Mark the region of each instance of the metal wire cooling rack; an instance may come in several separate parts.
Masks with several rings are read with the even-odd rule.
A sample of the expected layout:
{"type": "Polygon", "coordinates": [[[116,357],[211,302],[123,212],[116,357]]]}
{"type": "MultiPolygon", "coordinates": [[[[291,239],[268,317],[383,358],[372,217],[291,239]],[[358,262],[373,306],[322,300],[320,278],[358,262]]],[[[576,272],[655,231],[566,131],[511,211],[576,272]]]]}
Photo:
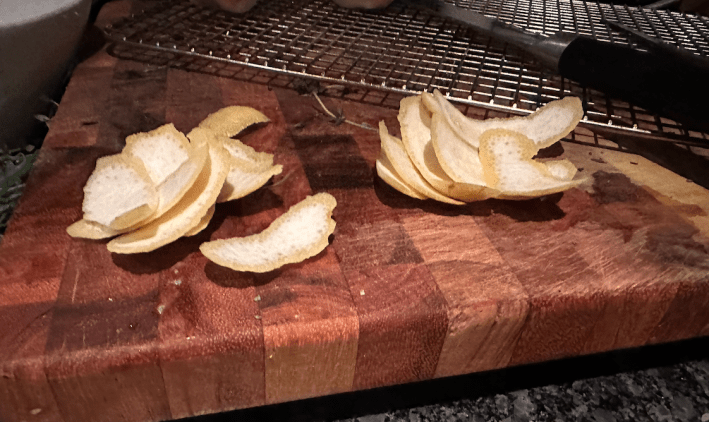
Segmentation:
{"type": "MultiPolygon", "coordinates": [[[[709,134],[686,130],[674,121],[656,116],[625,102],[612,99],[545,71],[522,51],[498,43],[464,26],[410,7],[400,0],[381,11],[363,11],[340,8],[329,0],[263,0],[247,14],[238,15],[198,6],[186,0],[169,0],[153,3],[144,11],[104,29],[108,36],[117,42],[172,55],[184,55],[326,81],[407,94],[440,89],[452,100],[475,106],[517,114],[529,114],[544,103],[569,95],[582,97],[586,113],[584,123],[593,129],[616,131],[647,137],[701,146],[708,146],[709,134]]],[[[709,20],[703,17],[667,11],[570,0],[457,0],[456,4],[537,33],[567,32],[585,34],[607,42],[628,44],[631,40],[602,23],[603,18],[617,22],[704,56],[709,56],[709,20]]]]}

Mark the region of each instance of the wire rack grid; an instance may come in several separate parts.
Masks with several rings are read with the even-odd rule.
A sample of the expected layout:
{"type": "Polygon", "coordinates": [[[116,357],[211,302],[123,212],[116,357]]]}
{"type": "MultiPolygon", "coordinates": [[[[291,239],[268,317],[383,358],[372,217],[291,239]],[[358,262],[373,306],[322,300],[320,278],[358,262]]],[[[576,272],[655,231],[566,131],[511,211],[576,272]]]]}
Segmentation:
{"type": "MultiPolygon", "coordinates": [[[[569,95],[581,97],[586,113],[583,122],[591,128],[629,133],[638,136],[701,146],[709,145],[709,134],[686,130],[674,121],[651,114],[640,108],[578,85],[545,70],[523,51],[494,40],[467,27],[407,6],[405,1],[398,0],[383,10],[367,11],[340,8],[329,0],[264,0],[247,13],[238,15],[196,5],[187,0],[157,0],[142,12],[104,29],[110,38],[123,44],[170,54],[184,55],[320,80],[406,94],[439,89],[453,101],[514,114],[528,114],[547,102],[569,95]]],[[[611,30],[602,20],[615,21],[705,57],[709,55],[709,19],[695,15],[586,1],[559,0],[458,0],[454,3],[535,33],[551,34],[561,32],[584,34],[611,43],[631,44],[626,35],[611,30]]]]}

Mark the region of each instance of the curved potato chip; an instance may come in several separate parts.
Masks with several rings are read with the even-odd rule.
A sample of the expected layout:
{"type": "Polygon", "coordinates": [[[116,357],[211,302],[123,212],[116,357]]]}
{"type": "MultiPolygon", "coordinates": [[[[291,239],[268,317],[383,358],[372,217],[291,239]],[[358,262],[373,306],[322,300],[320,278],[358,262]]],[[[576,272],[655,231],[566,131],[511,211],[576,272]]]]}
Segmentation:
{"type": "Polygon", "coordinates": [[[506,129],[525,134],[535,145],[539,149],[549,146],[570,133],[576,126],[583,116],[583,108],[579,98],[570,96],[550,102],[528,116],[505,118],[494,118],[483,120],[472,119],[467,117],[444,97],[439,90],[435,90],[432,96],[424,94],[424,104],[433,112],[438,112],[445,116],[450,126],[456,134],[474,147],[480,147],[479,136],[488,129],[506,129]]]}
{"type": "Polygon", "coordinates": [[[126,141],[126,147],[122,153],[144,164],[156,187],[159,199],[158,206],[154,213],[145,223],[152,221],[158,218],[177,203],[192,185],[201,171],[208,154],[207,147],[196,144],[191,144],[183,134],[175,129],[171,123],[146,133],[141,133],[129,136],[126,141]]]}
{"type": "Polygon", "coordinates": [[[82,219],[68,226],[66,230],[70,237],[91,239],[95,240],[113,237],[125,232],[125,230],[115,230],[95,222],[84,219],[82,219]]]}
{"type": "Polygon", "coordinates": [[[224,146],[231,156],[237,159],[250,162],[255,165],[260,166],[263,170],[273,165],[274,155],[264,152],[258,152],[253,148],[235,139],[224,139],[224,146]]]}
{"type": "Polygon", "coordinates": [[[561,159],[559,160],[546,161],[542,163],[547,167],[547,168],[552,176],[562,180],[572,180],[576,174],[578,170],[573,163],[566,159],[561,159]]]}
{"type": "Polygon", "coordinates": [[[84,186],[84,196],[82,207],[84,214],[84,219],[97,223],[114,230],[121,230],[132,226],[150,217],[157,208],[159,200],[155,188],[142,164],[127,159],[120,154],[98,158],[95,168],[84,186]],[[120,189],[115,188],[120,185],[120,189]]]}
{"type": "Polygon", "coordinates": [[[493,197],[497,194],[495,190],[482,186],[456,182],[447,175],[441,166],[436,155],[431,142],[430,117],[427,110],[423,107],[420,96],[412,96],[401,100],[398,118],[401,126],[402,140],[405,149],[411,161],[426,181],[438,191],[448,197],[459,201],[468,202],[482,200],[493,197]]]}
{"type": "Polygon", "coordinates": [[[429,198],[418,192],[406,183],[396,171],[385,153],[382,151],[377,159],[375,164],[378,176],[386,183],[398,191],[413,198],[424,200],[429,198]]]}
{"type": "Polygon", "coordinates": [[[282,172],[282,165],[272,165],[264,169],[261,165],[236,159],[232,157],[230,164],[230,169],[216,202],[225,202],[241,198],[255,191],[264,185],[272,177],[282,172]]]}
{"type": "Polygon", "coordinates": [[[209,130],[219,136],[231,138],[253,124],[264,123],[271,121],[263,113],[250,107],[242,106],[230,106],[221,109],[216,112],[211,114],[200,123],[199,127],[209,130]]]}
{"type": "Polygon", "coordinates": [[[207,145],[196,145],[191,149],[189,159],[183,163],[177,170],[166,178],[162,183],[157,186],[157,190],[160,198],[160,205],[154,214],[147,222],[153,221],[158,218],[180,201],[182,198],[195,182],[200,173],[204,167],[209,154],[207,145]]]}
{"type": "Polygon", "coordinates": [[[209,156],[196,181],[178,203],[159,218],[131,232],[114,239],[108,243],[108,250],[117,253],[134,253],[149,252],[167,244],[179,238],[196,226],[207,211],[215,202],[218,195],[221,190],[229,168],[229,155],[219,144],[208,143],[209,156]]]}
{"type": "Polygon", "coordinates": [[[262,152],[258,152],[252,147],[247,145],[236,139],[232,139],[215,133],[208,129],[198,127],[189,132],[187,136],[193,143],[220,142],[229,153],[233,157],[240,160],[249,162],[265,170],[273,165],[273,154],[262,152]]]}
{"type": "Polygon", "coordinates": [[[219,143],[228,152],[230,169],[217,201],[221,203],[241,198],[253,192],[262,186],[273,176],[282,173],[282,165],[273,165],[273,154],[259,152],[237,140],[218,135],[207,129],[197,127],[186,136],[196,144],[207,143],[219,143]]]}
{"type": "Polygon", "coordinates": [[[447,175],[456,182],[484,186],[485,182],[484,170],[478,154],[478,150],[458,136],[452,129],[443,115],[439,113],[434,113],[432,117],[431,126],[431,141],[437,158],[441,166],[447,175]]]}
{"type": "Polygon", "coordinates": [[[331,217],[336,204],[335,197],[326,193],[321,193],[305,199],[292,207],[261,233],[241,238],[222,239],[203,243],[199,248],[207,258],[219,265],[238,271],[267,272],[287,264],[299,262],[316,255],[327,247],[329,235],[334,232],[335,222],[331,217]]]}
{"type": "Polygon", "coordinates": [[[484,166],[492,170],[486,174],[488,184],[503,192],[499,197],[503,199],[525,199],[560,192],[576,186],[583,180],[572,181],[559,179],[553,176],[545,165],[532,159],[537,150],[533,141],[521,134],[507,129],[492,129],[483,133],[480,137],[480,158],[484,166]]]}
{"type": "Polygon", "coordinates": [[[207,211],[207,212],[200,220],[195,227],[192,228],[187,232],[183,235],[186,237],[194,236],[202,231],[206,228],[213,217],[216,207],[214,203],[207,211]]]}
{"type": "Polygon", "coordinates": [[[465,203],[448,197],[439,192],[435,189],[424,179],[411,161],[403,145],[400,140],[390,135],[384,121],[380,121],[379,126],[379,131],[381,142],[381,150],[386,156],[396,172],[412,189],[429,198],[456,205],[461,205],[465,203]]]}
{"type": "Polygon", "coordinates": [[[126,146],[121,153],[131,159],[141,161],[151,179],[156,186],[161,184],[185,162],[189,159],[191,146],[187,138],[170,123],[148,132],[138,133],[126,137],[126,146]]]}

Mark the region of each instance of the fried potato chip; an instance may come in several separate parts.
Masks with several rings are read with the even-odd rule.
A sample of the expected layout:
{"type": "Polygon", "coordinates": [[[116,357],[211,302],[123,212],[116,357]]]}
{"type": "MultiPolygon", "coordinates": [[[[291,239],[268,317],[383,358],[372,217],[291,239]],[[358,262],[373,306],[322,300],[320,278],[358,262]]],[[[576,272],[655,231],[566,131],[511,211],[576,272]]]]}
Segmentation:
{"type": "Polygon", "coordinates": [[[247,161],[260,166],[265,169],[273,165],[273,154],[262,152],[258,152],[252,147],[247,145],[236,139],[232,139],[206,128],[198,127],[188,133],[187,138],[194,143],[200,143],[217,141],[222,143],[224,148],[228,151],[230,155],[243,161],[247,161]]]}
{"type": "Polygon", "coordinates": [[[84,196],[82,208],[84,214],[83,218],[114,230],[120,230],[133,226],[151,216],[157,208],[159,200],[156,190],[142,164],[127,159],[120,154],[98,158],[96,167],[84,186],[84,196]],[[120,189],[115,188],[120,185],[120,189]]]}
{"type": "Polygon", "coordinates": [[[211,114],[200,123],[199,127],[210,131],[216,135],[223,137],[231,138],[253,124],[264,123],[271,121],[263,113],[250,107],[242,106],[230,106],[221,109],[216,112],[211,114]]]}
{"type": "MultiPolygon", "coordinates": [[[[496,195],[495,191],[485,186],[456,182],[449,177],[440,165],[431,141],[431,132],[430,127],[431,117],[428,111],[422,104],[420,95],[401,99],[398,117],[401,126],[402,142],[410,159],[425,180],[440,193],[460,203],[487,199],[496,195]]],[[[393,164],[396,165],[392,157],[389,157],[393,164]]]]}
{"type": "Polygon", "coordinates": [[[257,164],[232,157],[230,163],[230,170],[220,193],[216,201],[220,203],[241,198],[255,191],[264,185],[272,177],[282,172],[282,165],[271,165],[265,168],[261,164],[257,164]]]}
{"type": "Polygon", "coordinates": [[[525,199],[560,192],[576,186],[583,181],[562,180],[553,176],[545,164],[532,160],[537,151],[536,145],[533,141],[521,134],[507,129],[491,129],[483,133],[480,137],[480,158],[486,168],[491,169],[486,174],[487,183],[503,193],[498,197],[505,199],[525,199]]]}
{"type": "Polygon", "coordinates": [[[188,237],[196,235],[202,231],[207,227],[214,215],[216,208],[216,204],[213,204],[207,211],[207,212],[200,220],[195,227],[192,228],[187,232],[182,236],[188,237]]]}
{"type": "Polygon", "coordinates": [[[300,262],[319,253],[327,247],[329,235],[334,232],[335,222],[331,217],[336,204],[335,198],[326,192],[309,197],[295,205],[277,219],[261,233],[241,238],[222,239],[203,243],[200,247],[201,252],[210,260],[219,265],[238,271],[267,272],[287,264],[300,262]]]}
{"type": "Polygon", "coordinates": [[[478,149],[466,142],[453,131],[448,122],[442,114],[433,112],[431,124],[431,140],[435,153],[440,165],[448,176],[456,182],[484,186],[485,182],[484,170],[478,154],[478,149]]]}
{"type": "Polygon", "coordinates": [[[375,163],[377,174],[383,181],[398,191],[406,195],[416,199],[422,199],[420,200],[429,199],[425,195],[421,194],[406,183],[396,171],[385,153],[381,152],[375,163]]]}
{"type": "Polygon", "coordinates": [[[270,178],[282,172],[282,165],[273,165],[274,155],[263,152],[258,152],[253,148],[235,139],[231,139],[215,133],[208,129],[199,127],[194,129],[186,136],[196,144],[214,142],[221,143],[230,156],[230,169],[221,192],[217,199],[219,203],[241,198],[253,192],[264,185],[270,178]]]}
{"type": "Polygon", "coordinates": [[[431,111],[440,113],[444,116],[455,133],[475,148],[480,146],[479,137],[486,130],[498,128],[511,130],[526,135],[535,145],[539,149],[549,146],[570,133],[576,126],[583,116],[583,108],[579,98],[570,96],[562,99],[550,102],[528,116],[507,118],[494,118],[483,120],[471,119],[466,116],[445,98],[440,91],[435,90],[433,96],[425,95],[423,99],[424,103],[431,111]]]}
{"type": "Polygon", "coordinates": [[[95,222],[84,219],[81,219],[67,227],[67,233],[71,236],[77,238],[83,238],[96,240],[113,237],[125,232],[127,230],[115,230],[95,222]]]}
{"type": "Polygon", "coordinates": [[[435,189],[424,179],[411,161],[401,141],[390,135],[384,121],[379,122],[379,131],[381,142],[381,150],[389,160],[398,175],[415,191],[429,198],[452,204],[459,205],[464,203],[441,194],[435,189]]]}
{"type": "Polygon", "coordinates": [[[578,170],[573,163],[566,159],[561,159],[559,160],[546,161],[542,163],[547,167],[551,175],[561,180],[572,180],[576,174],[578,170]]]}
{"type": "Polygon", "coordinates": [[[150,178],[156,186],[161,184],[185,162],[189,159],[191,146],[188,139],[171,124],[166,124],[151,131],[133,134],[126,138],[126,145],[122,152],[127,157],[140,161],[144,166],[150,178]]]}
{"type": "Polygon", "coordinates": [[[202,170],[209,154],[207,145],[195,145],[190,151],[190,157],[173,173],[157,186],[157,190],[160,197],[160,206],[150,220],[154,220],[178,203],[181,199],[194,183],[202,170]]]}
{"type": "Polygon", "coordinates": [[[263,170],[270,168],[273,164],[274,158],[273,154],[271,154],[264,152],[258,152],[253,148],[235,139],[224,139],[224,146],[231,156],[239,160],[249,162],[263,170]]]}
{"type": "Polygon", "coordinates": [[[140,133],[129,136],[126,140],[126,146],[122,152],[127,156],[144,164],[157,190],[159,202],[154,214],[150,217],[149,221],[155,220],[176,204],[193,184],[201,171],[208,154],[207,147],[191,144],[186,137],[171,124],[167,124],[147,133],[140,133]]]}
{"type": "Polygon", "coordinates": [[[215,202],[217,197],[220,192],[229,169],[229,156],[225,149],[218,143],[207,143],[209,156],[196,181],[178,203],[159,218],[136,230],[111,240],[108,244],[108,251],[125,254],[147,252],[152,251],[177,239],[194,228],[215,202]]]}

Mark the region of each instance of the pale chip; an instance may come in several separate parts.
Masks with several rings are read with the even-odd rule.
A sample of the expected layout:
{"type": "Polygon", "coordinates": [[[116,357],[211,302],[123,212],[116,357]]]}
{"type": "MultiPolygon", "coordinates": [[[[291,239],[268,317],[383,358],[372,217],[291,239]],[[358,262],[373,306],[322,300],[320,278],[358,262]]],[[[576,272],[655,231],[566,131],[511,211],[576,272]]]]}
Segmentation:
{"type": "Polygon", "coordinates": [[[191,148],[189,159],[183,163],[177,170],[166,178],[162,183],[157,186],[157,190],[160,198],[160,205],[158,209],[149,221],[156,219],[179,202],[194,183],[205,165],[209,154],[207,145],[195,145],[191,148]]]}
{"type": "MultiPolygon", "coordinates": [[[[431,141],[431,132],[430,128],[431,116],[421,102],[421,96],[414,96],[401,99],[398,117],[401,126],[402,140],[405,149],[411,161],[424,179],[434,188],[443,195],[453,199],[454,203],[460,204],[473,201],[483,200],[496,195],[495,191],[485,186],[456,182],[449,177],[440,165],[431,141]]],[[[392,164],[396,165],[393,159],[392,164]]]]}
{"type": "Polygon", "coordinates": [[[560,192],[576,186],[582,181],[562,180],[553,176],[545,164],[532,160],[537,151],[533,141],[521,134],[507,129],[492,129],[483,133],[480,137],[480,158],[486,168],[491,169],[486,174],[488,185],[500,190],[502,194],[498,197],[505,199],[525,199],[560,192]]]}
{"type": "Polygon", "coordinates": [[[187,138],[171,124],[167,124],[151,131],[131,135],[126,138],[126,146],[121,153],[132,159],[140,161],[144,166],[151,179],[156,186],[161,184],[185,162],[189,159],[191,146],[187,138]]]}
{"type": "Polygon", "coordinates": [[[255,165],[265,169],[273,165],[274,155],[264,152],[257,152],[254,148],[247,145],[236,139],[224,139],[224,146],[231,156],[237,159],[250,162],[255,165]]]}
{"type": "Polygon", "coordinates": [[[507,129],[523,134],[533,141],[537,149],[546,147],[556,142],[571,132],[583,117],[583,108],[579,98],[570,96],[550,102],[528,116],[505,118],[494,118],[482,120],[472,119],[467,117],[444,97],[439,90],[434,90],[433,99],[428,95],[424,96],[424,104],[429,107],[445,116],[449,124],[456,134],[474,147],[479,147],[479,136],[488,129],[507,129]]]}
{"type": "Polygon", "coordinates": [[[95,222],[84,219],[82,219],[70,225],[66,230],[69,235],[76,238],[83,238],[96,240],[100,239],[104,239],[116,236],[124,232],[124,230],[115,230],[95,222]]]}
{"type": "Polygon", "coordinates": [[[215,212],[216,204],[213,204],[207,211],[207,212],[200,220],[196,225],[182,236],[188,237],[193,236],[198,234],[206,228],[209,224],[215,212]]]}
{"type": "Polygon", "coordinates": [[[456,182],[484,186],[485,182],[484,170],[478,154],[478,149],[474,147],[461,138],[453,131],[448,122],[442,114],[438,113],[433,113],[431,124],[431,141],[437,158],[441,166],[447,175],[456,182]]]}
{"type": "Polygon", "coordinates": [[[211,142],[220,142],[229,153],[233,157],[244,161],[248,161],[265,169],[273,164],[273,154],[262,152],[258,152],[253,148],[236,139],[232,139],[202,127],[198,127],[190,131],[187,136],[189,140],[196,144],[211,142]]]}
{"type": "Polygon", "coordinates": [[[114,239],[108,243],[108,251],[125,254],[132,253],[150,252],[179,238],[196,226],[214,203],[222,187],[229,169],[229,155],[219,143],[208,143],[209,155],[202,170],[194,183],[177,204],[156,220],[131,232],[114,239]]]}
{"type": "Polygon", "coordinates": [[[273,165],[273,154],[259,152],[238,140],[226,137],[213,132],[209,129],[202,127],[197,127],[186,136],[195,144],[219,142],[230,155],[230,170],[217,200],[220,203],[241,198],[263,186],[271,177],[282,172],[282,165],[273,165]]]}
{"type": "Polygon", "coordinates": [[[546,161],[542,163],[547,167],[547,168],[551,175],[559,179],[568,181],[573,179],[576,174],[578,170],[575,165],[566,159],[560,159],[558,160],[546,161]]]}
{"type": "Polygon", "coordinates": [[[418,192],[404,181],[394,168],[386,154],[382,151],[376,161],[375,165],[378,176],[386,183],[398,191],[410,197],[423,200],[428,198],[424,195],[418,192]]]}
{"type": "Polygon", "coordinates": [[[401,141],[390,135],[384,121],[379,122],[379,132],[381,143],[381,150],[388,159],[396,172],[407,185],[417,192],[429,198],[448,203],[460,205],[464,202],[457,201],[444,195],[435,189],[424,179],[411,161],[401,141]]]}
{"type": "Polygon", "coordinates": [[[193,184],[203,167],[208,153],[206,147],[198,144],[190,143],[188,139],[171,124],[167,124],[147,133],[140,133],[129,136],[122,154],[144,164],[156,187],[159,199],[158,206],[153,215],[145,223],[155,220],[176,204],[193,184]]]}
{"type": "Polygon", "coordinates": [[[335,221],[330,218],[337,202],[331,194],[321,193],[305,199],[292,207],[285,213],[279,217],[266,229],[262,233],[240,238],[223,239],[203,243],[199,248],[207,258],[217,264],[237,271],[268,272],[287,264],[300,262],[318,254],[327,247],[329,235],[335,230],[335,221]]]}
{"type": "Polygon", "coordinates": [[[96,163],[96,167],[84,186],[84,197],[82,207],[84,214],[84,219],[95,222],[114,230],[121,230],[132,226],[150,217],[158,206],[158,194],[142,164],[125,159],[122,155],[118,154],[99,158],[96,163]],[[120,185],[120,189],[115,188],[120,185]]]}
{"type": "Polygon", "coordinates": [[[282,172],[282,165],[270,165],[264,168],[262,164],[255,164],[251,162],[238,159],[232,156],[230,163],[230,170],[217,200],[220,203],[242,198],[260,188],[274,176],[282,172]]]}

